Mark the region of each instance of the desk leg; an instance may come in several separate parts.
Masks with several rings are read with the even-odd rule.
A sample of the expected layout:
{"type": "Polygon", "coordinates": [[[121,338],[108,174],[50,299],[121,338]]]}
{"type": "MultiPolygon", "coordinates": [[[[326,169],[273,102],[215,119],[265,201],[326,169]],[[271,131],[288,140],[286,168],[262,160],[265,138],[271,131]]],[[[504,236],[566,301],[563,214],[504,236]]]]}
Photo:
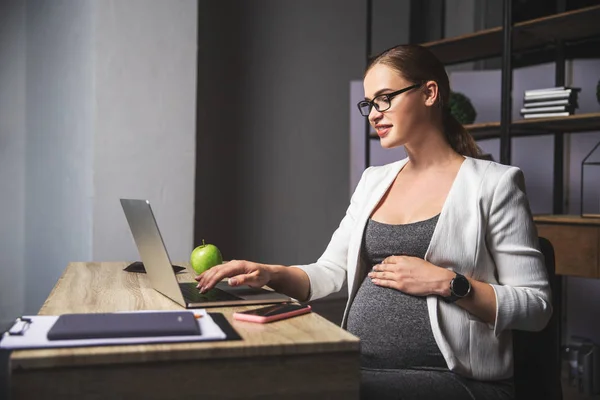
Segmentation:
{"type": "Polygon", "coordinates": [[[0,349],[0,399],[9,399],[10,387],[9,389],[10,377],[10,359],[11,351],[0,349]]]}
{"type": "Polygon", "coordinates": [[[76,368],[55,368],[26,371],[22,370],[13,371],[12,380],[13,400],[31,398],[32,387],[46,399],[63,399],[67,398],[88,399],[176,399],[197,398],[200,394],[203,399],[291,399],[359,399],[360,372],[358,352],[346,353],[332,353],[269,357],[194,360],[145,364],[119,364],[95,366],[83,366],[76,368]]]}

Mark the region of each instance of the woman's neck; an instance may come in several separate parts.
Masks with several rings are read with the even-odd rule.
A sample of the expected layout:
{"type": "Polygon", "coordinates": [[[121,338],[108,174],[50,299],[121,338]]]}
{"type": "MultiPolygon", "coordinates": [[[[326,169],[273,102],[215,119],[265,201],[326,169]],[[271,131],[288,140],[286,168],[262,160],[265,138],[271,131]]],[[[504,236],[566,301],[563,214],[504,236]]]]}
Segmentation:
{"type": "Polygon", "coordinates": [[[405,149],[411,165],[411,169],[418,170],[428,169],[432,167],[438,167],[443,168],[460,160],[462,161],[464,157],[456,152],[448,143],[442,131],[434,128],[419,136],[422,139],[417,142],[405,144],[405,149]]]}

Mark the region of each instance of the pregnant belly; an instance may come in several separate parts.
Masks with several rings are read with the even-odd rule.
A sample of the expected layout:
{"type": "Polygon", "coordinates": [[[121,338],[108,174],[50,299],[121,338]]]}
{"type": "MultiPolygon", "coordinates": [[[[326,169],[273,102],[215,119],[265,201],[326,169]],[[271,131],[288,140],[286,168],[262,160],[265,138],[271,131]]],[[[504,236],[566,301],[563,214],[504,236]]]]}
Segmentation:
{"type": "Polygon", "coordinates": [[[447,369],[447,365],[439,350],[432,333],[425,297],[411,296],[397,290],[375,286],[367,276],[361,285],[354,299],[349,311],[347,323],[347,330],[359,338],[361,342],[361,366],[367,368],[397,369],[420,368],[447,369]]]}

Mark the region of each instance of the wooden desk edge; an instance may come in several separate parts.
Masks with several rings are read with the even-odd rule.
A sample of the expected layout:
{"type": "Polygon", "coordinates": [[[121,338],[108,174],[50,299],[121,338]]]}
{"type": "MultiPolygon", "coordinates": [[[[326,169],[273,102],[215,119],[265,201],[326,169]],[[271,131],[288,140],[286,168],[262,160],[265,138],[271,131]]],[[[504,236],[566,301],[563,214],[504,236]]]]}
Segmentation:
{"type": "Polygon", "coordinates": [[[589,226],[600,226],[600,218],[584,217],[579,216],[581,215],[565,215],[545,214],[533,215],[534,222],[537,224],[560,225],[566,225],[589,226]]]}
{"type": "Polygon", "coordinates": [[[300,343],[292,345],[286,344],[237,348],[231,347],[215,347],[215,343],[231,343],[226,341],[222,342],[165,344],[111,346],[53,349],[15,350],[11,356],[11,369],[29,369],[84,366],[89,365],[119,364],[172,361],[212,359],[282,356],[290,356],[311,354],[344,353],[354,353],[358,354],[360,347],[358,338],[332,343],[300,343]],[[90,358],[90,351],[94,351],[94,356],[90,358]],[[317,352],[315,347],[323,347],[317,352]]]}
{"type": "Polygon", "coordinates": [[[600,278],[600,218],[590,217],[583,217],[579,215],[534,215],[534,221],[540,235],[550,240],[554,247],[556,260],[556,275],[596,279],[600,278]],[[588,254],[588,259],[584,258],[584,254],[588,254]],[[563,243],[566,237],[568,244],[563,243]],[[589,234],[596,235],[595,239],[589,234]],[[589,241],[580,240],[584,238],[589,241]]]}

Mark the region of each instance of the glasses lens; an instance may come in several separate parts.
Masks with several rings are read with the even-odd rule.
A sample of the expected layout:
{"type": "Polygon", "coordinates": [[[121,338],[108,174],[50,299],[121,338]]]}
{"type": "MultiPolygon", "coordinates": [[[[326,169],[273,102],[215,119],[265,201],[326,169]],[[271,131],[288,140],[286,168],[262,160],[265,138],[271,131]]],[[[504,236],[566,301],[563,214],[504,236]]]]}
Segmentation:
{"type": "Polygon", "coordinates": [[[370,103],[366,101],[363,101],[358,103],[359,108],[360,112],[363,116],[368,116],[370,112],[371,108],[371,107],[370,103]]]}
{"type": "Polygon", "coordinates": [[[388,97],[384,95],[380,97],[376,97],[374,100],[375,106],[378,111],[384,111],[390,108],[391,105],[388,97]]]}

